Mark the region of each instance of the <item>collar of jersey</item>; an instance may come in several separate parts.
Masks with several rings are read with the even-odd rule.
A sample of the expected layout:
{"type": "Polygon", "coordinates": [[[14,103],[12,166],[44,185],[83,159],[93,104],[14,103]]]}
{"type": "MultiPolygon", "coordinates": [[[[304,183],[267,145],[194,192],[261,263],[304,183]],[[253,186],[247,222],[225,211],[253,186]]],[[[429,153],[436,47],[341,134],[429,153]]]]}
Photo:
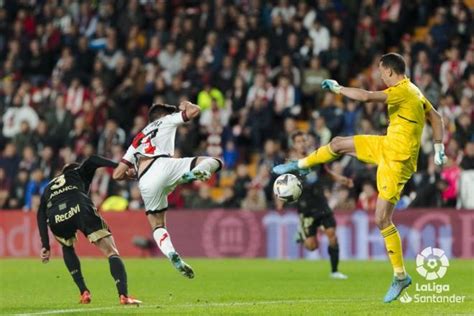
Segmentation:
{"type": "Polygon", "coordinates": [[[409,78],[405,76],[404,79],[403,79],[396,83],[393,87],[395,87],[404,83],[408,81],[409,79],[409,78]]]}

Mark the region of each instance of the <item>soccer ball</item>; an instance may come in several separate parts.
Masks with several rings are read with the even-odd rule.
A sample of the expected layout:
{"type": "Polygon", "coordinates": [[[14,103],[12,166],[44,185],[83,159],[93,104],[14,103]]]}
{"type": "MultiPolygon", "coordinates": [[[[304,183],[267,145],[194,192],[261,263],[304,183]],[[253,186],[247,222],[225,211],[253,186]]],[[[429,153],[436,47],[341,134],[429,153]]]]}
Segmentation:
{"type": "Polygon", "coordinates": [[[296,176],[292,174],[283,174],[278,177],[275,181],[273,186],[273,190],[276,197],[280,200],[287,202],[293,202],[299,199],[302,193],[302,184],[296,176]]]}

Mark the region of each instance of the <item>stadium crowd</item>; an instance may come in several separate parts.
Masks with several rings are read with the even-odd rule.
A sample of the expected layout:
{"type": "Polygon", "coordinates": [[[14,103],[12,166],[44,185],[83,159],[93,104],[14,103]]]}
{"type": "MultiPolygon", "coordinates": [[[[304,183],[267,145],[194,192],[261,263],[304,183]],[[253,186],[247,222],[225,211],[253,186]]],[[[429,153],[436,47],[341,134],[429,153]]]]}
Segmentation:
{"type": "MultiPolygon", "coordinates": [[[[179,127],[176,156],[210,155],[223,157],[226,169],[208,185],[200,183],[178,188],[170,197],[170,205],[179,208],[240,208],[257,211],[273,208],[271,167],[291,157],[290,134],[298,129],[307,130],[313,149],[327,143],[335,135],[383,134],[388,123],[385,104],[355,102],[321,91],[320,84],[324,78],[333,78],[344,84],[375,90],[384,89],[376,68],[381,54],[390,51],[400,52],[408,62],[407,74],[444,116],[446,133],[445,142],[449,163],[440,170],[433,164],[430,126],[425,128],[418,170],[407,186],[398,207],[461,207],[461,177],[474,169],[474,38],[473,9],[460,0],[444,1],[361,0],[275,1],[221,0],[208,1],[164,0],[151,1],[5,0],[0,8],[0,129],[0,209],[36,210],[43,187],[68,163],[81,160],[94,153],[119,160],[135,135],[146,125],[147,108],[154,102],[177,104],[183,99],[198,103],[202,111],[198,121],[179,127]]],[[[347,189],[331,182],[322,174],[320,183],[334,209],[376,208],[375,168],[347,157],[332,164],[331,169],[355,179],[354,189],[347,189]]],[[[98,170],[90,191],[94,201],[103,210],[137,210],[143,208],[136,182],[112,182],[110,170],[98,170]]]]}

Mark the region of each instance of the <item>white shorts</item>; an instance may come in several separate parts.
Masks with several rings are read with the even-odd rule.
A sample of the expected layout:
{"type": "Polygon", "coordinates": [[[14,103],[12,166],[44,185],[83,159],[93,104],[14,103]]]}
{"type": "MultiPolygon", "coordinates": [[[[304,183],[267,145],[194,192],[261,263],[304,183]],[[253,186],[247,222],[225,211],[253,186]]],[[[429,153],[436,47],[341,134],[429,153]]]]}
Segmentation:
{"type": "Polygon", "coordinates": [[[145,206],[147,213],[154,213],[164,211],[168,208],[168,203],[167,196],[174,190],[177,185],[177,181],[182,177],[184,173],[190,171],[191,165],[194,158],[175,158],[161,157],[152,162],[150,166],[141,174],[139,181],[139,187],[145,206]]]}

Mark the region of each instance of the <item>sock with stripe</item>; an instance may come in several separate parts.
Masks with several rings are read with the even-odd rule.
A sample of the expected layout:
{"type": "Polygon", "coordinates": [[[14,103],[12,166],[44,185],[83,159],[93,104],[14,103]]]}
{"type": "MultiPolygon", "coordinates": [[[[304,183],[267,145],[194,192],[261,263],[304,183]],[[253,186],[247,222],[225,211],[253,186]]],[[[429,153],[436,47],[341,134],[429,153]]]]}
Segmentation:
{"type": "Polygon", "coordinates": [[[164,227],[160,227],[160,228],[155,229],[153,233],[153,236],[157,244],[161,251],[165,256],[169,258],[169,254],[175,251],[168,232],[167,231],[164,227]]]}
{"type": "Polygon", "coordinates": [[[127,283],[127,276],[126,272],[125,267],[121,259],[118,255],[113,255],[108,258],[110,269],[111,274],[115,281],[116,285],[119,295],[123,295],[128,296],[127,283]]]}
{"type": "Polygon", "coordinates": [[[211,173],[212,174],[219,171],[222,167],[222,163],[219,159],[210,157],[204,159],[197,164],[192,170],[196,170],[207,171],[211,173]]]}
{"type": "Polygon", "coordinates": [[[81,267],[79,259],[73,247],[62,246],[63,257],[65,264],[73,279],[79,289],[81,294],[85,291],[89,291],[86,285],[81,271],[81,267]]]}
{"type": "Polygon", "coordinates": [[[391,225],[381,230],[381,233],[384,240],[388,255],[394,271],[394,275],[399,279],[404,279],[406,276],[406,271],[404,266],[403,257],[402,245],[400,236],[398,230],[392,223],[391,225]]]}

